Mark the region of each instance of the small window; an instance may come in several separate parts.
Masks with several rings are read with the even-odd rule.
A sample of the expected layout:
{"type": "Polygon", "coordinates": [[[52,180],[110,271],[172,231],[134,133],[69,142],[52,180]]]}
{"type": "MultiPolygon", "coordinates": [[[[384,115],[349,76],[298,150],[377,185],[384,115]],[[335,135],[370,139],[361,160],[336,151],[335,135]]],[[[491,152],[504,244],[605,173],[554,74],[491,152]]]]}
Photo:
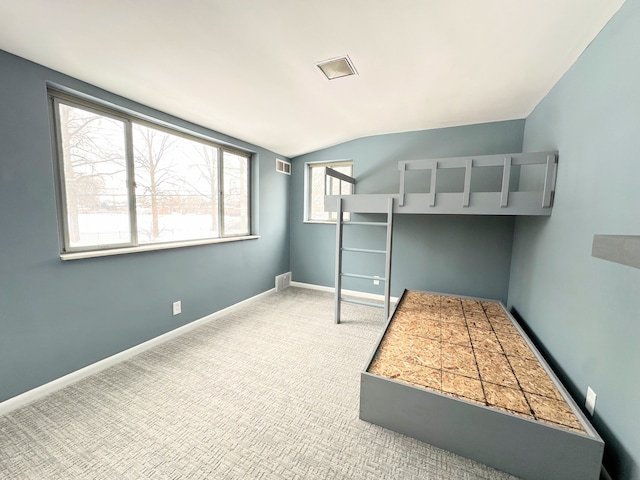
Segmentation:
{"type": "MultiPolygon", "coordinates": [[[[353,185],[351,184],[326,175],[326,168],[328,167],[349,176],[353,175],[353,161],[342,161],[338,162],[307,163],[306,167],[305,192],[306,203],[305,206],[305,222],[336,222],[336,212],[326,212],[324,206],[324,199],[325,195],[348,195],[353,194],[353,185]]],[[[345,219],[348,219],[348,214],[345,213],[345,219]]]]}
{"type": "Polygon", "coordinates": [[[52,101],[58,151],[58,170],[63,246],[63,252],[99,251],[123,247],[202,240],[250,235],[250,155],[182,132],[159,126],[102,106],[52,93],[52,101]]]}

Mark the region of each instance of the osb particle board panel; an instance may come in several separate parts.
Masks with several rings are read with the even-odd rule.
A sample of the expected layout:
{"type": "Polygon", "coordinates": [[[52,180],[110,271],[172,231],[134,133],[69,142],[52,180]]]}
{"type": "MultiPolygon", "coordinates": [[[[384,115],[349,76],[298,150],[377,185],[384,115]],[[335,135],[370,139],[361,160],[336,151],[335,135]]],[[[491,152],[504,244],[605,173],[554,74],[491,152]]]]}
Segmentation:
{"type": "Polygon", "coordinates": [[[567,429],[585,433],[585,430],[552,381],[499,303],[409,291],[403,297],[368,370],[372,373],[460,398],[567,429]]]}
{"type": "Polygon", "coordinates": [[[500,303],[491,301],[438,294],[405,291],[361,377],[360,418],[492,466],[526,479],[577,478],[598,479],[604,443],[569,397],[564,388],[500,303]]]}

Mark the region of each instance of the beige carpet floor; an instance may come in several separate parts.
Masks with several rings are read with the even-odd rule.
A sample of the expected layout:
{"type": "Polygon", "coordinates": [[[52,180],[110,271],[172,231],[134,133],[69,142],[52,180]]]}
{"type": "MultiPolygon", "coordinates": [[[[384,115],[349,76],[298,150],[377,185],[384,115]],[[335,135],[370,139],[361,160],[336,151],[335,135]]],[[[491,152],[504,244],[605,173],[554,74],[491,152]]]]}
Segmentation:
{"type": "Polygon", "coordinates": [[[96,374],[0,418],[0,479],[466,479],[511,479],[515,477],[358,419],[359,375],[383,327],[381,310],[353,305],[343,306],[343,324],[333,324],[333,295],[294,287],[272,294],[106,370],[96,374]]]}

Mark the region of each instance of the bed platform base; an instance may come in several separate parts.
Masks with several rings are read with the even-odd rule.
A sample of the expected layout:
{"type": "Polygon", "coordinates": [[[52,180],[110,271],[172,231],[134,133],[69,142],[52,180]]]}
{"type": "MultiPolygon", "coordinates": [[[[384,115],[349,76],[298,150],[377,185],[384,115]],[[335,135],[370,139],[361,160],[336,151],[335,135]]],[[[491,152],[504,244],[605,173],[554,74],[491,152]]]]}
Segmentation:
{"type": "MultiPolygon", "coordinates": [[[[476,402],[421,386],[414,385],[410,382],[370,373],[370,369],[381,357],[379,349],[398,310],[397,306],[388,321],[376,347],[361,375],[360,398],[360,418],[366,421],[447,450],[525,479],[538,479],[542,480],[563,479],[597,480],[600,474],[604,443],[518,324],[500,303],[493,302],[497,308],[501,308],[527,344],[569,408],[573,428],[567,428],[534,418],[532,413],[530,418],[476,402]]],[[[456,297],[462,299],[485,301],[468,297],[456,297]]]]}

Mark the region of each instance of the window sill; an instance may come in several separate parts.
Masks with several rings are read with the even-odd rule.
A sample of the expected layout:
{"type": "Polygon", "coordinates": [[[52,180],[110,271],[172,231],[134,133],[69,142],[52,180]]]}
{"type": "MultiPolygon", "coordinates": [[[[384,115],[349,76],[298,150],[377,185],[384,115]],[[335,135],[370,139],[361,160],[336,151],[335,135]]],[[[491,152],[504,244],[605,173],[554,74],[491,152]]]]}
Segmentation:
{"type": "Polygon", "coordinates": [[[209,239],[201,240],[183,241],[161,244],[151,244],[132,247],[128,247],[100,250],[76,252],[65,253],[61,253],[60,257],[62,261],[99,257],[128,254],[132,253],[154,251],[202,245],[232,242],[259,239],[260,235],[249,235],[245,236],[209,239]]]}

